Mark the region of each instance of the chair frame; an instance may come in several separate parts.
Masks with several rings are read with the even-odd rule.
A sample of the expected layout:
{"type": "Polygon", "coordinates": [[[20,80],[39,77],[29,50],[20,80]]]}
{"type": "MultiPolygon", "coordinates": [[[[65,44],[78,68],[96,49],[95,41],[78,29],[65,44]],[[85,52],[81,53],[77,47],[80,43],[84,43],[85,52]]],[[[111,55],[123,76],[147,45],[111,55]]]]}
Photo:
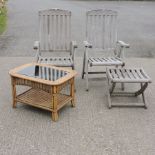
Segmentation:
{"type": "MultiPolygon", "coordinates": [[[[74,59],[75,55],[75,53],[77,46],[78,48],[76,41],[70,41],[69,49],[63,50],[65,49],[61,49],[61,48],[57,50],[58,49],[47,49],[49,50],[45,49],[46,50],[44,51],[53,52],[60,52],[62,51],[67,53],[68,51],[69,53],[68,57],[69,55],[71,59],[71,61],[72,63],[68,65],[69,64],[61,64],[60,66],[59,61],[58,62],[56,65],[56,66],[63,67],[72,67],[73,70],[75,67],[75,62],[74,64],[75,57],[74,59]]],[[[71,12],[67,10],[58,9],[56,8],[52,8],[54,9],[46,10],[39,11],[39,21],[41,22],[40,18],[41,15],[48,16],[52,15],[53,16],[64,16],[62,15],[66,16],[64,17],[69,16],[69,21],[70,27],[69,32],[68,32],[70,36],[69,36],[71,39],[71,12]]],[[[44,52],[41,48],[41,38],[40,41],[35,41],[34,43],[34,47],[33,47],[36,52],[37,52],[36,55],[36,62],[42,63],[38,61],[43,57],[41,57],[41,53],[44,52]]],[[[66,57],[53,57],[55,60],[60,60],[61,62],[61,58],[63,60],[66,60],[66,57]]],[[[47,57],[47,62],[45,63],[49,64],[52,64],[53,63],[50,58],[49,60],[47,57]]],[[[60,48],[62,46],[60,45],[59,44],[59,40],[57,39],[56,41],[60,48]]],[[[49,28],[51,26],[50,24],[49,28]]],[[[61,35],[61,33],[58,34],[61,35]]],[[[56,24],[58,24],[57,22],[56,24]]],[[[64,44],[63,46],[65,46],[64,44]]]]}
{"type": "MultiPolygon", "coordinates": [[[[89,72],[88,69],[89,71],[89,67],[93,67],[93,65],[89,63],[89,51],[93,49],[93,44],[91,44],[88,40],[88,39],[85,41],[84,42],[84,47],[85,47],[83,59],[83,65],[82,74],[82,78],[83,80],[85,75],[86,77],[86,88],[87,92],[89,88],[88,81],[88,74],[96,74],[107,73],[105,72],[93,72],[95,71],[89,72]]],[[[116,39],[116,46],[113,52],[114,52],[114,58],[119,59],[117,60],[122,61],[122,64],[117,64],[112,62],[111,64],[107,64],[101,63],[95,66],[122,66],[122,67],[126,64],[123,62],[124,56],[124,50],[125,48],[129,48],[129,44],[128,44],[124,42],[119,40],[118,42],[116,39]]],[[[107,16],[112,14],[116,14],[117,17],[117,12],[110,10],[92,10],[87,12],[87,16],[92,13],[96,13],[96,15],[103,15],[107,16]]],[[[85,24],[87,25],[86,28],[86,38],[88,38],[87,35],[90,33],[87,30],[88,23],[85,24]]],[[[102,49],[105,50],[107,49],[102,49]]],[[[122,87],[123,89],[123,86],[122,87]]]]}

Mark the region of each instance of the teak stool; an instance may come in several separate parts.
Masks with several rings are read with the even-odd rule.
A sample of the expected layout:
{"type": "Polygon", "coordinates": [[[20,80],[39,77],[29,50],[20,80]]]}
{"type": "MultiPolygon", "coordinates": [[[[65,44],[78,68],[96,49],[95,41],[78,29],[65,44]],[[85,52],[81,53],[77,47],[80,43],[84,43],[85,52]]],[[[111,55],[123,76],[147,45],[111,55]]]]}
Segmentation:
{"type": "MultiPolygon", "coordinates": [[[[149,77],[142,68],[127,69],[125,68],[107,68],[106,73],[107,73],[108,87],[108,105],[110,109],[113,106],[117,106],[115,105],[112,105],[111,98],[113,96],[133,96],[137,97],[138,95],[142,95],[143,104],[138,106],[142,107],[147,108],[147,106],[145,100],[144,92],[148,85],[148,83],[151,83],[151,79],[149,77]],[[139,83],[140,85],[140,89],[138,91],[134,92],[124,92],[126,91],[119,92],[114,92],[114,90],[117,82],[122,84],[129,83],[139,83]],[[113,84],[112,85],[112,86],[109,85],[113,84]]],[[[123,105],[117,105],[118,106],[125,106],[123,105]]]]}

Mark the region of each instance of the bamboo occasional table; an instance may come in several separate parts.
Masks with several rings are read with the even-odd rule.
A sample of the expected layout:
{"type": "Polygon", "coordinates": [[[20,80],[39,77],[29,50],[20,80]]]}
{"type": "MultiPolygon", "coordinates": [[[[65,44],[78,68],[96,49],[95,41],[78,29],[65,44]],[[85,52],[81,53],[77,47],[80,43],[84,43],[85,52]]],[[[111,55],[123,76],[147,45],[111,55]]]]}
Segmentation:
{"type": "Polygon", "coordinates": [[[76,71],[67,69],[65,68],[60,68],[45,64],[30,63],[30,64],[23,65],[12,70],[8,73],[11,75],[12,90],[13,102],[13,108],[15,108],[18,101],[19,102],[24,103],[33,106],[48,110],[52,112],[52,120],[57,122],[58,118],[58,110],[62,108],[63,106],[69,102],[71,102],[71,104],[74,108],[75,104],[74,83],[74,79],[77,73],[76,71]],[[28,86],[31,88],[26,91],[22,93],[17,95],[16,91],[16,87],[17,85],[21,86],[28,86]],[[69,94],[63,93],[62,94],[62,90],[66,88],[69,84],[69,94]]]}

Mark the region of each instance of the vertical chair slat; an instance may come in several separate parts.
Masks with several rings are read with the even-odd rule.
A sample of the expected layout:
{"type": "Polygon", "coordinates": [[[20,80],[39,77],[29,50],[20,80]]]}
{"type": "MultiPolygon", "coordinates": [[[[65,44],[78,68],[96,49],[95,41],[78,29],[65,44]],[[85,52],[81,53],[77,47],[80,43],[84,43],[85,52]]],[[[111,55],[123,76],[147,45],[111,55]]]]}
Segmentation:
{"type": "Polygon", "coordinates": [[[54,38],[52,37],[55,37],[51,34],[53,34],[54,24],[53,17],[54,19],[53,15],[50,15],[50,19],[49,23],[50,27],[49,25],[49,30],[50,44],[50,48],[51,50],[54,46],[52,41],[54,38]]]}

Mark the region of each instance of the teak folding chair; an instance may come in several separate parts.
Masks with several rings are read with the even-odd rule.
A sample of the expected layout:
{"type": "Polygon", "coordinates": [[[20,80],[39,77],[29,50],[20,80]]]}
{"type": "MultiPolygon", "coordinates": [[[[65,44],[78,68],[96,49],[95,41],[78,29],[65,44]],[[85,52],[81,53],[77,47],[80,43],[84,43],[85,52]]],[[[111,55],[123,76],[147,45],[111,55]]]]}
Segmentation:
{"type": "Polygon", "coordinates": [[[108,10],[91,10],[93,11],[88,11],[86,14],[86,41],[84,41],[85,51],[84,50],[83,65],[82,77],[83,79],[85,74],[86,76],[86,89],[88,92],[88,74],[93,74],[104,73],[102,72],[89,72],[89,67],[98,66],[124,66],[124,64],[125,64],[123,60],[124,56],[124,48],[128,48],[130,44],[127,44],[122,41],[118,41],[117,38],[117,13],[116,11],[108,10]],[[104,56],[98,56],[98,52],[107,53],[111,55],[107,57],[103,55],[104,56]],[[92,57],[90,54],[91,50],[95,52],[95,56],[92,57]]]}
{"type": "Polygon", "coordinates": [[[37,63],[45,63],[63,67],[72,67],[73,70],[74,68],[74,54],[75,50],[77,47],[77,45],[75,41],[71,41],[71,12],[66,10],[56,9],[49,9],[51,10],[47,10],[39,11],[39,41],[35,41],[34,45],[34,49],[37,50],[36,59],[37,63]],[[56,53],[56,57],[51,55],[45,57],[41,55],[46,52],[51,52],[56,53]],[[59,52],[67,53],[67,55],[63,56],[59,52]]]}

